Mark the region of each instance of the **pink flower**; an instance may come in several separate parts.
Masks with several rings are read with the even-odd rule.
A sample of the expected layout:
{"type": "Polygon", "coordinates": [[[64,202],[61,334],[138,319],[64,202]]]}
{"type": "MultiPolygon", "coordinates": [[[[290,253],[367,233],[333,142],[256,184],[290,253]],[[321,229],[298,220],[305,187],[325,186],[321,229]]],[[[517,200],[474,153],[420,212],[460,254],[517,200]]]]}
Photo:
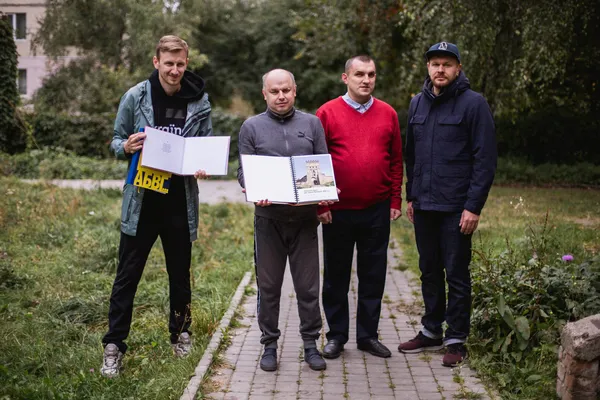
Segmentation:
{"type": "Polygon", "coordinates": [[[562,256],[562,260],[566,262],[569,262],[574,260],[574,257],[570,254],[566,254],[562,256]]]}

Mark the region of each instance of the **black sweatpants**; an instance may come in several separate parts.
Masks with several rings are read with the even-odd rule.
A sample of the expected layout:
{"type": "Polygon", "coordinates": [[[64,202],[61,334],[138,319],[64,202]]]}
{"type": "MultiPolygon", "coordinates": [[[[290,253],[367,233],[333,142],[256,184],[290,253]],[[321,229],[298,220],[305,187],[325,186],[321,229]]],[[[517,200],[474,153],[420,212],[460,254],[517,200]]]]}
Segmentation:
{"type": "MultiPolygon", "coordinates": [[[[109,330],[102,340],[103,344],[115,343],[124,354],[128,346],[124,342],[130,332],[134,299],[138,285],[150,251],[158,236],[160,236],[166,260],[166,266],[169,278],[170,305],[169,331],[171,335],[171,343],[175,343],[180,333],[189,331],[191,320],[191,290],[190,283],[191,245],[184,198],[183,205],[178,200],[178,207],[165,210],[161,204],[148,201],[144,198],[136,237],[121,233],[119,252],[119,264],[110,299],[109,316],[109,330]]],[[[162,196],[162,194],[152,194],[162,196]]]]}
{"type": "Polygon", "coordinates": [[[324,264],[324,277],[322,297],[323,306],[330,330],[326,335],[328,340],[334,339],[346,344],[349,334],[349,310],[348,295],[354,249],[356,244],[357,252],[358,293],[356,343],[372,338],[377,338],[382,299],[384,291],[387,266],[387,253],[390,231],[390,201],[386,200],[362,210],[332,210],[332,223],[323,225],[324,264]]]}
{"type": "Polygon", "coordinates": [[[300,332],[305,348],[315,348],[322,324],[319,303],[319,265],[317,232],[318,222],[315,215],[314,219],[290,222],[279,221],[255,215],[255,262],[258,291],[257,312],[259,327],[262,333],[260,341],[266,347],[276,348],[280,332],[278,328],[280,305],[281,291],[286,265],[286,261],[289,257],[290,269],[297,297],[300,322],[300,332]]]}

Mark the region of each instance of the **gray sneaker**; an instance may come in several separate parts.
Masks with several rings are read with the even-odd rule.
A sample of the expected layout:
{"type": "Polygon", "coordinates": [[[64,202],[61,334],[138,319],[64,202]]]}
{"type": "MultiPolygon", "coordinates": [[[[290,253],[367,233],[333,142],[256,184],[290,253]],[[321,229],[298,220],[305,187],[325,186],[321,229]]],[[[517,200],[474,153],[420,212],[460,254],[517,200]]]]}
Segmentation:
{"type": "Polygon", "coordinates": [[[105,346],[103,357],[103,364],[101,368],[101,375],[108,378],[113,378],[118,376],[122,367],[122,361],[123,353],[119,351],[118,347],[114,344],[110,343],[105,346]]]}
{"type": "Polygon", "coordinates": [[[190,334],[188,332],[184,332],[179,335],[177,343],[172,344],[173,352],[176,357],[185,357],[189,355],[192,349],[192,342],[190,334]]]}

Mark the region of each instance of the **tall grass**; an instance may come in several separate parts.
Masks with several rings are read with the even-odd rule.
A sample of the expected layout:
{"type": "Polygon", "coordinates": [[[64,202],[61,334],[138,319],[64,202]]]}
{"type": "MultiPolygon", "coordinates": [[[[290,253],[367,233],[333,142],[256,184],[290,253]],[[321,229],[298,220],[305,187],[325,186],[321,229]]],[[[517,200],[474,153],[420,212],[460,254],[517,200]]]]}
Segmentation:
{"type": "Polygon", "coordinates": [[[166,399],[179,398],[243,275],[252,265],[252,219],[251,211],[247,206],[225,204],[200,207],[199,239],[194,243],[192,253],[192,330],[196,350],[185,360],[176,359],[172,356],[168,332],[168,281],[160,241],[153,248],[135,299],[133,322],[122,376],[113,380],[103,379],[99,373],[102,355],[101,339],[107,328],[108,301],[116,268],[119,237],[121,193],[117,190],[101,190],[92,192],[60,189],[51,186],[22,184],[14,179],[0,178],[0,320],[0,398],[19,399],[166,399]]]}

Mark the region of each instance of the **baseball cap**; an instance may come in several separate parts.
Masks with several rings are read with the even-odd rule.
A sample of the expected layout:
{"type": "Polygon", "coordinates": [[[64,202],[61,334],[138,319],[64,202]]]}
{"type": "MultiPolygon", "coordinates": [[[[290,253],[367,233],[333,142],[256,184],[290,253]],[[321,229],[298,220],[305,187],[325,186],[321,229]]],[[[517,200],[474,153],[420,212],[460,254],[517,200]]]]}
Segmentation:
{"type": "Polygon", "coordinates": [[[460,64],[460,56],[458,48],[455,44],[447,42],[441,42],[436,44],[435,44],[429,48],[429,49],[425,54],[426,59],[429,60],[432,56],[437,55],[450,55],[455,57],[460,64]]]}

